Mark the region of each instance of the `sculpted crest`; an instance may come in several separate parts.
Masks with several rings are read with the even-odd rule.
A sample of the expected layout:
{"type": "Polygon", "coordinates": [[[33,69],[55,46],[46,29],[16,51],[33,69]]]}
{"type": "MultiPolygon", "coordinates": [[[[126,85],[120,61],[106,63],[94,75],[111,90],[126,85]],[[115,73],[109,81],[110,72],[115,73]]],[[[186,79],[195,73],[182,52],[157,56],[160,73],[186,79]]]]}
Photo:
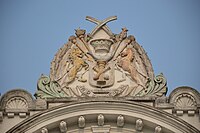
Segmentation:
{"type": "Polygon", "coordinates": [[[117,34],[112,33],[106,24],[110,21],[116,20],[117,16],[113,16],[101,21],[88,16],[85,19],[97,24],[91,33],[86,33],[86,30],[80,29],[81,28],[75,30],[75,35],[70,36],[67,43],[57,52],[51,64],[50,77],[42,75],[38,82],[38,90],[36,94],[37,97],[45,98],[62,97],[96,97],[100,96],[111,97],[134,97],[153,96],[158,97],[166,94],[167,89],[166,85],[166,81],[162,74],[155,77],[151,63],[145,51],[136,41],[135,37],[132,35],[128,35],[128,30],[123,27],[121,32],[117,34]]]}

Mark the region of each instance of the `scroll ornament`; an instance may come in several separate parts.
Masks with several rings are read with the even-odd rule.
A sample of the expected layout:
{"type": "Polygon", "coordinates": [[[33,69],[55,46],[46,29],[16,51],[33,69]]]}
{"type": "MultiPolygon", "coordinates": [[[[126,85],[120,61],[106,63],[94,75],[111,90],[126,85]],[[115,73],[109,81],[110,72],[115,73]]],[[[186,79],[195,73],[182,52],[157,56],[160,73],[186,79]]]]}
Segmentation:
{"type": "Polygon", "coordinates": [[[167,87],[167,83],[166,79],[163,74],[162,72],[161,74],[157,75],[153,80],[149,79],[147,82],[146,87],[147,88],[139,92],[136,96],[156,96],[160,97],[166,94],[168,89],[167,87]]]}
{"type": "Polygon", "coordinates": [[[62,92],[60,86],[57,82],[53,81],[51,81],[49,77],[44,75],[41,75],[40,79],[38,80],[37,87],[38,90],[37,91],[35,94],[36,97],[39,98],[47,99],[50,98],[58,98],[67,97],[67,95],[62,92]]]}
{"type": "MultiPolygon", "coordinates": [[[[37,90],[38,88],[38,90],[35,95],[38,98],[48,99],[49,98],[70,98],[71,96],[63,92],[59,84],[55,81],[51,81],[49,77],[44,75],[42,75],[38,81],[37,90]]],[[[163,75],[162,73],[158,75],[153,79],[154,80],[149,79],[146,85],[146,88],[134,95],[128,95],[131,97],[140,97],[151,96],[160,97],[166,94],[167,90],[167,83],[166,79],[163,75]]],[[[76,87],[81,90],[82,96],[83,97],[96,97],[95,94],[83,87],[76,87]],[[88,92],[90,93],[85,93],[88,92]]],[[[120,94],[128,87],[126,86],[122,86],[118,89],[116,89],[112,91],[107,95],[110,96],[115,97],[119,96],[116,94],[120,94]]]]}

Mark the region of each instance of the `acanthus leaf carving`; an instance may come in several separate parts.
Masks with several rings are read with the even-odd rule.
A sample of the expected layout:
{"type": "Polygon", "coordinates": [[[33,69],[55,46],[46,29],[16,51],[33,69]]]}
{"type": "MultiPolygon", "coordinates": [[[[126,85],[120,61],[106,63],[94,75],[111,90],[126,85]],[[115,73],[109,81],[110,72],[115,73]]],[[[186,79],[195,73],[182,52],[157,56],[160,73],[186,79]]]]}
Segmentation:
{"type": "MultiPolygon", "coordinates": [[[[72,96],[79,97],[96,97],[99,95],[97,94],[96,94],[92,91],[88,89],[83,86],[78,86],[75,88],[68,88],[69,93],[66,93],[66,91],[63,91],[59,84],[55,81],[51,81],[49,77],[47,76],[42,75],[38,82],[38,90],[35,95],[36,97],[45,98],[53,98],[72,97],[68,94],[75,94],[72,96]]],[[[146,88],[145,88],[136,94],[132,95],[133,96],[137,96],[141,97],[148,96],[161,96],[165,95],[167,91],[166,80],[162,74],[160,74],[153,79],[155,80],[149,80],[147,83],[146,88]]],[[[128,94],[124,94],[126,91],[130,89],[129,86],[130,85],[122,85],[116,89],[111,90],[106,92],[107,91],[104,91],[106,95],[103,96],[106,96],[118,97],[131,96],[128,92],[128,94]]]]}
{"type": "Polygon", "coordinates": [[[154,80],[149,79],[146,85],[146,88],[141,91],[136,95],[138,96],[160,96],[160,97],[164,95],[166,95],[167,89],[167,83],[166,79],[162,73],[158,75],[154,78],[154,80]]]}
{"type": "Polygon", "coordinates": [[[41,75],[40,79],[38,81],[37,85],[37,89],[38,89],[35,95],[38,98],[45,98],[43,99],[50,98],[56,98],[67,97],[67,95],[62,91],[61,90],[60,86],[57,82],[53,81],[51,81],[51,80],[48,76],[42,75],[41,75]]]}

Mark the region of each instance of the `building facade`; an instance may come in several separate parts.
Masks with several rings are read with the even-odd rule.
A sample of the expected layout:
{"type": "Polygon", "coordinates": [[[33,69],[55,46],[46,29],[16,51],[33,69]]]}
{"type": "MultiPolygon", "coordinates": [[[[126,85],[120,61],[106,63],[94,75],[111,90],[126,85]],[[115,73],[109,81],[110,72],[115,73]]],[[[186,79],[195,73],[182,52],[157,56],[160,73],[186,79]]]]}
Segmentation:
{"type": "Polygon", "coordinates": [[[75,35],[70,36],[68,41],[63,47],[59,49],[51,63],[50,72],[49,76],[43,75],[39,78],[37,85],[37,91],[34,98],[29,92],[21,89],[11,90],[1,96],[0,103],[0,133],[73,133],[77,132],[94,133],[117,133],[121,132],[130,133],[200,133],[200,95],[198,91],[190,87],[184,86],[174,89],[168,97],[166,96],[167,90],[167,83],[166,79],[162,73],[155,77],[151,63],[145,51],[136,41],[134,35],[128,35],[128,30],[124,27],[119,34],[114,34],[106,24],[109,22],[117,19],[117,17],[113,16],[101,21],[91,17],[87,16],[86,20],[97,24],[91,33],[86,33],[86,30],[80,29],[75,29],[75,35]]]}

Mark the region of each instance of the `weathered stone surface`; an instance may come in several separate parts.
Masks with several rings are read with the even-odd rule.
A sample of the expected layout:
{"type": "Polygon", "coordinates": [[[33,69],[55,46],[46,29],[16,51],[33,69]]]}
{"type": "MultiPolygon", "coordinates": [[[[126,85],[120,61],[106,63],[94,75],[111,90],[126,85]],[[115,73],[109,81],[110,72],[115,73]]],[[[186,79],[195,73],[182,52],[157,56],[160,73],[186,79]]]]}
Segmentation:
{"type": "Polygon", "coordinates": [[[91,33],[86,33],[86,30],[80,28],[75,30],[75,36],[73,35],[69,37],[69,41],[57,52],[51,64],[50,77],[42,75],[38,82],[38,90],[36,93],[36,97],[43,98],[61,98],[84,97],[139,97],[152,96],[159,97],[165,95],[167,91],[166,80],[162,74],[155,77],[151,63],[145,51],[136,41],[135,37],[132,35],[128,35],[128,29],[122,27],[122,31],[118,34],[113,33],[105,24],[118,18],[116,16],[110,17],[102,21],[100,21],[91,17],[87,16],[86,20],[93,22],[97,25],[91,33]]]}
{"type": "MultiPolygon", "coordinates": [[[[67,132],[84,132],[91,133],[91,131],[96,132],[111,132],[109,133],[116,132],[137,132],[135,131],[147,133],[159,132],[161,130],[156,126],[162,127],[162,132],[171,133],[198,133],[199,131],[188,123],[177,117],[174,117],[173,115],[163,111],[150,106],[134,102],[122,101],[116,100],[114,101],[91,101],[67,103],[62,105],[57,106],[32,116],[16,126],[11,129],[6,133],[10,133],[14,132],[17,133],[26,132],[30,132],[39,133],[45,126],[49,133],[54,132],[59,132],[60,124],[63,120],[68,123],[67,132]],[[118,127],[117,122],[117,118],[120,114],[126,117],[125,125],[122,127],[118,127]],[[80,129],[77,120],[81,115],[85,117],[85,127],[80,129]]],[[[66,129],[64,125],[64,129],[66,129]]]]}
{"type": "Polygon", "coordinates": [[[41,75],[37,85],[37,91],[35,95],[36,99],[33,98],[31,94],[24,90],[18,89],[10,91],[1,96],[0,103],[0,133],[55,133],[59,132],[66,133],[66,132],[73,133],[77,132],[92,133],[149,133],[199,133],[200,129],[200,96],[199,92],[192,88],[188,87],[177,87],[167,98],[167,83],[166,79],[162,73],[155,77],[151,63],[145,51],[136,41],[135,37],[128,34],[128,28],[122,28],[122,31],[118,34],[113,33],[106,24],[111,21],[116,20],[116,16],[110,17],[102,21],[96,19],[88,16],[85,18],[97,25],[91,33],[86,33],[86,30],[80,28],[75,30],[75,35],[70,36],[68,41],[56,54],[51,64],[50,76],[41,75]]]}
{"type": "Polygon", "coordinates": [[[53,81],[51,81],[51,80],[48,76],[42,75],[41,76],[39,80],[38,79],[37,87],[38,89],[35,95],[38,98],[46,99],[49,98],[55,98],[66,97],[69,95],[64,94],[63,90],[62,92],[60,86],[57,82],[53,81]]]}
{"type": "Polygon", "coordinates": [[[5,110],[7,112],[28,112],[30,110],[34,109],[35,107],[34,101],[32,95],[28,92],[24,90],[20,89],[17,89],[9,91],[1,97],[0,104],[1,109],[5,110]]]}
{"type": "Polygon", "coordinates": [[[173,104],[175,107],[175,109],[182,110],[198,109],[196,108],[199,107],[200,107],[200,96],[199,92],[190,87],[182,86],[184,87],[175,88],[177,89],[173,90],[169,97],[169,102],[173,104]]]}

